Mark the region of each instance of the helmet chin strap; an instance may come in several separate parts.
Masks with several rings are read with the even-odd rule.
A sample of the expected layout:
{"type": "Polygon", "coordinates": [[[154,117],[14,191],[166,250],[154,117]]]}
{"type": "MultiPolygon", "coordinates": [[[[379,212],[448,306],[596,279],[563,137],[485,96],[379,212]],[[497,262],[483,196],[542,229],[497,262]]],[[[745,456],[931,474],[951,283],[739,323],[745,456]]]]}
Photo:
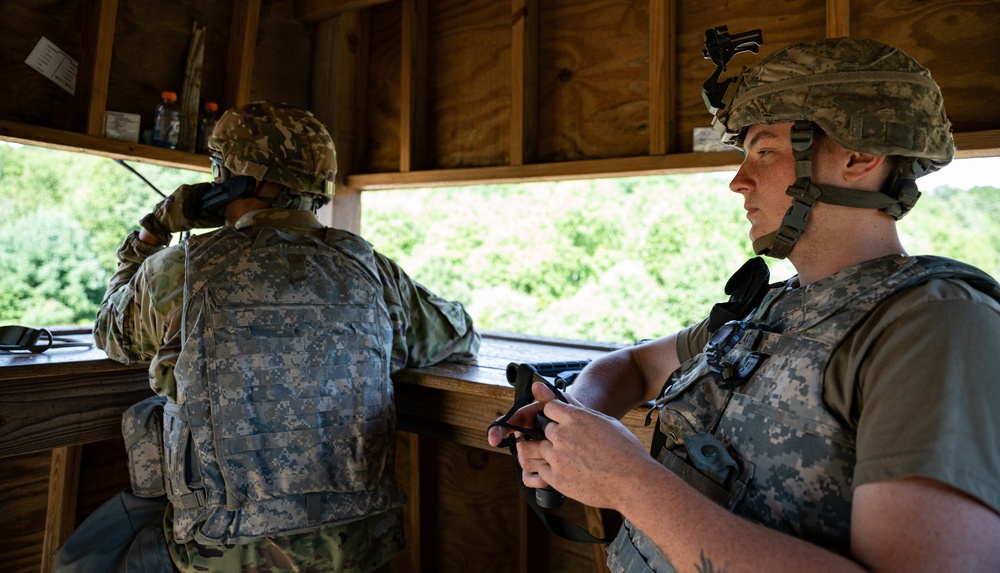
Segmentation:
{"type": "Polygon", "coordinates": [[[911,208],[920,195],[915,183],[916,176],[927,171],[922,163],[915,161],[903,173],[896,173],[890,177],[882,191],[874,192],[822,184],[815,184],[811,181],[812,167],[812,147],[814,140],[814,125],[811,121],[799,120],[794,123],[791,132],[791,142],[795,167],[796,181],[786,189],[786,194],[792,197],[792,203],[783,218],[779,229],[753,241],[752,246],[755,254],[780,259],[786,258],[801,235],[807,223],[808,217],[816,202],[858,208],[881,209],[898,220],[911,208]]]}

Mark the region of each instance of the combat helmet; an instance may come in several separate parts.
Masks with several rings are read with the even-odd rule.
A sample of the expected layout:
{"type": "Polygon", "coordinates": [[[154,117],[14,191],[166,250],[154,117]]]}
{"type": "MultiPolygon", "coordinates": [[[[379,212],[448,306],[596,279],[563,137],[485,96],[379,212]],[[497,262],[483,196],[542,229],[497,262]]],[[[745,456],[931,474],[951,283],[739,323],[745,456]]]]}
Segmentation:
{"type": "Polygon", "coordinates": [[[219,120],[207,143],[212,159],[234,175],[246,175],[259,180],[271,181],[285,187],[274,204],[276,208],[305,209],[313,210],[332,200],[337,166],[335,148],[328,130],[311,112],[287,104],[259,101],[241,105],[227,111],[219,120]]]}
{"type": "MultiPolygon", "coordinates": [[[[785,191],[794,200],[779,230],[754,241],[754,252],[780,258],[786,257],[805,226],[807,215],[816,201],[845,206],[880,209],[897,219],[905,215],[920,196],[914,179],[948,165],[955,155],[950,123],[945,113],[941,91],[928,70],[900,49],[873,40],[838,38],[792,44],[762,59],[756,66],[712,87],[711,83],[725,67],[728,57],[705,86],[705,98],[724,143],[742,149],[749,125],[794,122],[791,135],[797,181],[785,191]],[[898,156],[906,159],[879,193],[811,183],[811,150],[815,125],[843,148],[877,156],[898,156]]],[[[719,34],[727,34],[724,27],[706,32],[706,54],[708,58],[709,32],[717,45],[719,34]]],[[[730,46],[728,58],[743,50],[756,52],[755,45],[730,46]]]]}

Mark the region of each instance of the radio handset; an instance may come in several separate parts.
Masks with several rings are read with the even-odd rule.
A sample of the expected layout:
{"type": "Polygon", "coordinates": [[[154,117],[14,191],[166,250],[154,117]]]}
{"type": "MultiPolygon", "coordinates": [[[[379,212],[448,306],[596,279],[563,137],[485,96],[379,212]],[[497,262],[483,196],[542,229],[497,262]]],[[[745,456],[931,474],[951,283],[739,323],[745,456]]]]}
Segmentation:
{"type": "Polygon", "coordinates": [[[230,178],[204,192],[201,197],[200,211],[203,215],[220,214],[230,202],[237,199],[251,197],[256,187],[256,179],[250,176],[243,175],[230,178]]]}

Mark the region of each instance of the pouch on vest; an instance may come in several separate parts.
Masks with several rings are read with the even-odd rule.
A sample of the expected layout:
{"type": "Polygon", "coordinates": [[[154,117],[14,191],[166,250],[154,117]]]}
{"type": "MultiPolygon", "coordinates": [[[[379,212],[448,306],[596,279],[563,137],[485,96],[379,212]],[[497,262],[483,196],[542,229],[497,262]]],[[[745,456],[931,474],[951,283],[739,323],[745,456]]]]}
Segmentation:
{"type": "Polygon", "coordinates": [[[153,498],[165,495],[163,433],[163,406],[167,399],[161,396],[152,396],[133,405],[124,412],[122,418],[122,432],[128,457],[131,486],[134,494],[141,497],[153,498]]]}

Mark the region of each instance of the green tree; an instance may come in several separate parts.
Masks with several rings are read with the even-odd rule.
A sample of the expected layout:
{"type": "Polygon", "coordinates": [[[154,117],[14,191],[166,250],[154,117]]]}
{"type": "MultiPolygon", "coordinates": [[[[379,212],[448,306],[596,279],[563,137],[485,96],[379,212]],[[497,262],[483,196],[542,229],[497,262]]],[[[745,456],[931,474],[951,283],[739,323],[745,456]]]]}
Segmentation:
{"type": "Polygon", "coordinates": [[[56,209],[39,209],[0,227],[0,320],[40,326],[60,324],[84,324],[92,321],[102,297],[107,278],[96,257],[90,237],[78,223],[64,212],[56,209]]]}

